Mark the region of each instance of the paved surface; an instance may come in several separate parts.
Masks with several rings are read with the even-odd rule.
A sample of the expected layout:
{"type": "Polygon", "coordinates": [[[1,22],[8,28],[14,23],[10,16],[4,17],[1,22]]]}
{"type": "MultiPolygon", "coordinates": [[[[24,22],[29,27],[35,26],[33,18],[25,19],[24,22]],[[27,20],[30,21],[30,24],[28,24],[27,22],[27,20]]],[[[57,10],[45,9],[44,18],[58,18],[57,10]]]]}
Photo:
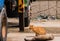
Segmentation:
{"type": "MultiPolygon", "coordinates": [[[[34,33],[28,33],[24,32],[26,33],[18,32],[19,30],[20,29],[16,28],[11,27],[13,28],[8,28],[8,30],[7,41],[24,41],[24,38],[27,36],[32,36],[30,35],[34,36],[34,33]]],[[[46,28],[48,32],[49,31],[51,33],[53,33],[54,35],[55,36],[54,40],[50,40],[53,41],[60,41],[60,26],[57,30],[57,28],[46,28]],[[55,31],[57,33],[54,34],[54,33],[55,31]]],[[[15,23],[18,23],[18,19],[14,18],[10,19],[7,21],[12,23],[11,24],[12,26],[13,22],[15,26],[15,23]]],[[[59,22],[58,21],[58,23],[59,23],[59,22]]],[[[27,30],[28,30],[28,29],[27,28],[27,30]]]]}
{"type": "MultiPolygon", "coordinates": [[[[27,36],[34,36],[34,33],[8,33],[8,36],[7,41],[24,41],[24,38],[27,36]]],[[[60,33],[57,37],[57,35],[55,35],[54,40],[48,40],[51,41],[60,41],[60,33]]]]}
{"type": "Polygon", "coordinates": [[[44,22],[40,22],[30,23],[35,26],[46,27],[60,27],[60,21],[48,21],[44,22]]]}
{"type": "Polygon", "coordinates": [[[35,34],[27,33],[8,33],[8,37],[7,41],[24,41],[24,38],[27,36],[31,36],[32,35],[33,36],[35,34]]]}

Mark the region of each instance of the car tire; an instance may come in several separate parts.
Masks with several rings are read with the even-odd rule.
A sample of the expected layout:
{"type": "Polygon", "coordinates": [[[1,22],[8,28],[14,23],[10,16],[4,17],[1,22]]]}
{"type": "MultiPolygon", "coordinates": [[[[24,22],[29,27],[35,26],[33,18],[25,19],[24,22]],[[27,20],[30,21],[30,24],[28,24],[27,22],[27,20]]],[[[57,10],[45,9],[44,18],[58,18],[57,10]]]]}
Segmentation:
{"type": "Polygon", "coordinates": [[[25,23],[24,21],[25,24],[25,27],[28,27],[30,22],[30,21],[27,16],[26,18],[24,18],[25,23]]]}
{"type": "Polygon", "coordinates": [[[6,41],[7,39],[7,17],[5,13],[1,14],[0,15],[0,41],[6,41]]]}

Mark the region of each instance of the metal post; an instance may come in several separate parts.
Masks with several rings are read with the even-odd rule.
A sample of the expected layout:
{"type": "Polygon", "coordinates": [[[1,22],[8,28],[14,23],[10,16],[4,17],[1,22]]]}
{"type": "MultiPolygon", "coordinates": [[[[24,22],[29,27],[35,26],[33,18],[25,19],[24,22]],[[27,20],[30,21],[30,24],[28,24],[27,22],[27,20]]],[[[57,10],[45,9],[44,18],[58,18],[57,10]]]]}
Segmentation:
{"type": "Polygon", "coordinates": [[[24,22],[23,13],[18,13],[19,15],[19,31],[24,31],[24,22]]]}
{"type": "Polygon", "coordinates": [[[23,33],[24,29],[24,20],[23,9],[23,0],[18,0],[18,8],[19,20],[19,31],[21,32],[22,31],[23,33]]]}

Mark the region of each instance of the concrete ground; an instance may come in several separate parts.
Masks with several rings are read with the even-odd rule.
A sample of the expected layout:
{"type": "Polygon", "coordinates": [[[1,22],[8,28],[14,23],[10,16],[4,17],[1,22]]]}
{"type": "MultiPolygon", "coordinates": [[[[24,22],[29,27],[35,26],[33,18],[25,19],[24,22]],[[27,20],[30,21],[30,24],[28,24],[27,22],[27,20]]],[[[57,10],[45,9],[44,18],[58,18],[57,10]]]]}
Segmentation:
{"type": "MultiPolygon", "coordinates": [[[[34,36],[34,33],[8,33],[8,36],[7,41],[24,41],[24,38],[27,36],[34,36]]],[[[55,35],[54,39],[52,40],[48,40],[51,41],[60,41],[60,33],[59,35],[55,35]]]]}
{"type": "MultiPolygon", "coordinates": [[[[9,28],[8,28],[7,41],[24,41],[24,39],[26,36],[34,36],[36,34],[28,32],[30,30],[25,27],[25,29],[24,32],[18,32],[19,31],[19,28],[16,28],[16,27],[14,28],[10,26],[8,26],[9,28]],[[10,27],[11,27],[11,28],[10,27]]],[[[51,27],[51,28],[50,27],[48,28],[48,27],[45,27],[45,28],[48,31],[48,33],[53,33],[54,36],[54,40],[51,40],[51,41],[60,41],[60,27],[57,28],[57,27],[51,27]]],[[[17,18],[10,18],[10,19],[8,19],[9,25],[17,25],[18,24],[18,19],[17,18]]],[[[60,23],[58,22],[58,24],[60,23]]],[[[54,22],[54,21],[53,22],[54,22]]],[[[50,40],[49,41],[50,41],[50,40]]]]}

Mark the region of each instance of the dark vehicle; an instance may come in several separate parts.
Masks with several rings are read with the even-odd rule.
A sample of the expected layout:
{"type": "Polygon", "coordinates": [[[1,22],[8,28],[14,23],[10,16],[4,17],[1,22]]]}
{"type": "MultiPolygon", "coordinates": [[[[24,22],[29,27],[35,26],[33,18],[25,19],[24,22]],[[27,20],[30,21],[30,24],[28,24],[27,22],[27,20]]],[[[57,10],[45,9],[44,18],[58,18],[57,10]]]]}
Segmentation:
{"type": "MultiPolygon", "coordinates": [[[[24,2],[22,3],[22,0],[8,0],[8,1],[6,1],[6,6],[7,8],[6,9],[7,9],[7,17],[9,17],[9,18],[19,17],[21,15],[17,13],[22,13],[20,11],[22,11],[22,9],[21,8],[23,8],[24,10],[23,10],[23,14],[25,15],[23,17],[24,18],[24,25],[26,28],[29,25],[28,6],[29,5],[29,0],[24,0],[24,2]],[[21,5],[19,6],[20,3],[21,5]],[[23,4],[24,6],[22,6],[23,4]],[[19,11],[19,10],[21,10],[19,11]],[[25,12],[24,12],[25,11],[25,12]]],[[[21,19],[21,18],[20,18],[21,19]]]]}

